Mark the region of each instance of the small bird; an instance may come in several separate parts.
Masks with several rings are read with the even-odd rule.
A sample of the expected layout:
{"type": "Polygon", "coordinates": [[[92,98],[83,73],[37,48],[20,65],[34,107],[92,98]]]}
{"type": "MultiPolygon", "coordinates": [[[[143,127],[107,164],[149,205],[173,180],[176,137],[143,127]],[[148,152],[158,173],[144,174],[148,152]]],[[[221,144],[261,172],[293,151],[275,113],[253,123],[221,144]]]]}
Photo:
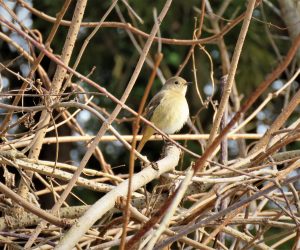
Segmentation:
{"type": "MultiPolygon", "coordinates": [[[[162,88],[151,100],[145,110],[145,118],[149,120],[157,127],[164,132],[168,134],[173,134],[181,129],[188,119],[189,115],[189,109],[187,101],[185,96],[187,91],[187,87],[189,83],[184,79],[180,77],[175,76],[167,80],[162,88]]],[[[142,138],[136,150],[140,153],[145,144],[149,139],[155,132],[153,128],[146,124],[142,131],[142,138]]]]}

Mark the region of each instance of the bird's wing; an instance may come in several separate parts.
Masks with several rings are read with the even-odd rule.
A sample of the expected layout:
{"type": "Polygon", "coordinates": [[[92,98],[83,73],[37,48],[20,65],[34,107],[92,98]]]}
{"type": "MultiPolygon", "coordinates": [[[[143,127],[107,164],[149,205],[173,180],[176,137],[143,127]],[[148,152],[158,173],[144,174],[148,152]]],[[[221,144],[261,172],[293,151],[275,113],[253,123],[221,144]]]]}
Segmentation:
{"type": "MultiPolygon", "coordinates": [[[[143,115],[147,120],[151,121],[151,119],[155,110],[159,104],[160,104],[164,96],[164,93],[161,91],[154,96],[146,107],[144,113],[143,111],[143,115]]],[[[145,144],[148,140],[155,132],[155,130],[151,127],[146,124],[143,124],[141,131],[143,135],[143,136],[137,148],[137,151],[140,153],[145,144]]]]}
{"type": "Polygon", "coordinates": [[[161,92],[157,93],[151,100],[147,106],[144,113],[144,117],[149,120],[151,120],[152,116],[154,112],[154,111],[161,102],[164,96],[164,94],[161,90],[161,92]]]}

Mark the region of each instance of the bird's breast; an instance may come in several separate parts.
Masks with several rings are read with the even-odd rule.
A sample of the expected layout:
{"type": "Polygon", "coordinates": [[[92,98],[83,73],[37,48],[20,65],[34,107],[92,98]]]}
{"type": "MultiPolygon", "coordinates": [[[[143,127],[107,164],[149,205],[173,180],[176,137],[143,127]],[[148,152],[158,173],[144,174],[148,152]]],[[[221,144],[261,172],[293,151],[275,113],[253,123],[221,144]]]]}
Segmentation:
{"type": "Polygon", "coordinates": [[[175,93],[167,93],[164,97],[159,104],[155,110],[151,119],[152,122],[165,133],[171,134],[181,129],[186,122],[189,116],[189,108],[185,96],[175,93]]]}

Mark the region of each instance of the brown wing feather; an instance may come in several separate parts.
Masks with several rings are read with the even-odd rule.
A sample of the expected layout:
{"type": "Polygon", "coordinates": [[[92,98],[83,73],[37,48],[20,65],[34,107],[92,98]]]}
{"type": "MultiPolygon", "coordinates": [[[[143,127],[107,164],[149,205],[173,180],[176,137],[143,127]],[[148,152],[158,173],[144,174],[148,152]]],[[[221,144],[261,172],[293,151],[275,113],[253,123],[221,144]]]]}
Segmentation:
{"type": "MultiPolygon", "coordinates": [[[[144,117],[148,120],[151,120],[153,113],[156,108],[160,103],[162,99],[164,94],[163,92],[159,92],[153,97],[145,109],[144,113],[144,117]]],[[[155,131],[152,127],[145,125],[143,125],[142,128],[142,132],[143,136],[138,146],[137,151],[140,153],[145,144],[148,140],[154,133],[155,131]]]]}
{"type": "Polygon", "coordinates": [[[144,113],[145,113],[144,117],[149,120],[151,120],[153,113],[156,108],[160,103],[164,95],[165,94],[161,91],[162,92],[157,93],[151,100],[145,109],[144,113]]]}

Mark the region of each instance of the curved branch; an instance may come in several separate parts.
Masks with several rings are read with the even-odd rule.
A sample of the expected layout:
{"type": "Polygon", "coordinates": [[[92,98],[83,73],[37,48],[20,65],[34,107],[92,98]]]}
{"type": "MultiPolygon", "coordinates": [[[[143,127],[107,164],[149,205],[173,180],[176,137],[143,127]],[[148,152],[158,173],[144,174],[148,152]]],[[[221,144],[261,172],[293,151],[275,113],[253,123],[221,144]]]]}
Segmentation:
{"type": "MultiPolygon", "coordinates": [[[[119,197],[123,197],[127,195],[128,187],[128,179],[119,185],[100,199],[88,209],[84,215],[78,219],[77,223],[68,231],[59,243],[55,249],[57,250],[62,249],[71,249],[92,225],[104,215],[108,211],[114,207],[116,201],[119,197]]],[[[149,166],[133,176],[132,181],[132,192],[145,185],[154,179],[158,178],[162,174],[169,171],[173,170],[178,163],[180,155],[180,150],[176,147],[172,145],[166,148],[166,157],[156,162],[157,168],[159,170],[155,170],[152,166],[149,166]]]]}
{"type": "Polygon", "coordinates": [[[0,181],[0,192],[4,194],[5,194],[5,196],[10,198],[16,203],[23,207],[26,210],[49,222],[55,225],[60,227],[64,227],[69,224],[66,220],[59,219],[58,217],[49,213],[48,213],[41,209],[35,206],[30,202],[29,202],[14,192],[2,183],[0,181]]]}
{"type": "MultiPolygon", "coordinates": [[[[25,227],[37,225],[41,220],[42,222],[42,218],[37,215],[30,213],[25,212],[20,215],[18,215],[18,218],[12,217],[9,218],[9,224],[5,217],[1,217],[0,220],[0,231],[4,231],[10,229],[17,229],[25,227]]],[[[88,206],[82,205],[84,206],[80,206],[66,207],[60,209],[59,214],[62,221],[64,221],[64,219],[75,219],[85,211],[88,209],[88,206]]],[[[44,211],[48,213],[51,211],[49,210],[44,211]]]]}
{"type": "MultiPolygon", "coordinates": [[[[165,44],[169,44],[183,46],[188,45],[205,44],[214,42],[225,35],[230,31],[244,19],[246,13],[242,13],[242,14],[233,20],[228,21],[228,24],[224,26],[224,27],[219,33],[212,36],[206,38],[193,40],[187,39],[175,39],[155,37],[154,40],[156,42],[160,42],[165,44]]],[[[137,28],[133,27],[130,23],[114,22],[103,22],[102,25],[103,28],[117,28],[129,30],[133,33],[140,36],[145,38],[149,38],[149,34],[137,28]]],[[[49,15],[32,7],[22,0],[17,0],[18,3],[23,7],[29,10],[33,14],[37,16],[46,21],[53,23],[56,21],[56,18],[49,15]]],[[[83,27],[91,27],[89,28],[96,27],[100,22],[82,22],[81,25],[83,27]]],[[[61,25],[66,26],[70,26],[71,22],[66,20],[62,20],[61,25]]],[[[260,0],[256,1],[256,6],[259,6],[260,0]]]]}

